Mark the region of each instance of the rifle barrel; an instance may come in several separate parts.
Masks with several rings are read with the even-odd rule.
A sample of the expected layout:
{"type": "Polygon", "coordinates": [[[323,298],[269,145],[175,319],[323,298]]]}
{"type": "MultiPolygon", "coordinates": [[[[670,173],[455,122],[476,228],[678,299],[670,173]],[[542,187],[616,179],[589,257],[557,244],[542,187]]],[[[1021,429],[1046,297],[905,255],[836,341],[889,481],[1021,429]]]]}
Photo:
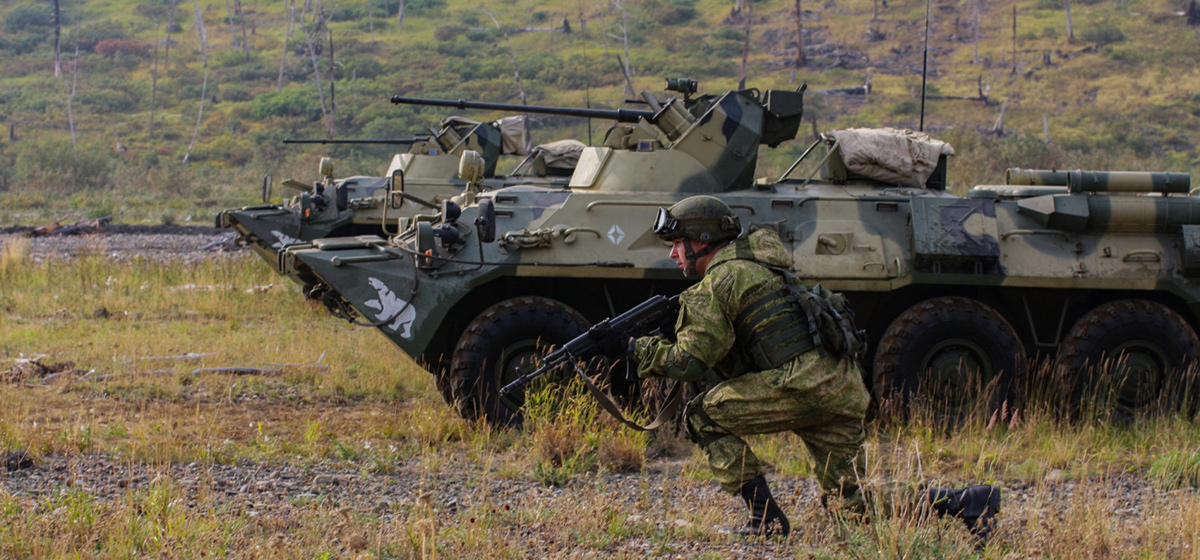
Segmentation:
{"type": "Polygon", "coordinates": [[[452,107],[462,110],[471,109],[497,110],[524,113],[546,114],[594,118],[614,119],[620,122],[635,123],[641,118],[650,119],[654,116],[655,111],[620,109],[613,110],[599,109],[588,109],[510,104],[468,101],[462,99],[454,100],[402,97],[394,96],[390,99],[393,104],[407,104],[452,107]]]}

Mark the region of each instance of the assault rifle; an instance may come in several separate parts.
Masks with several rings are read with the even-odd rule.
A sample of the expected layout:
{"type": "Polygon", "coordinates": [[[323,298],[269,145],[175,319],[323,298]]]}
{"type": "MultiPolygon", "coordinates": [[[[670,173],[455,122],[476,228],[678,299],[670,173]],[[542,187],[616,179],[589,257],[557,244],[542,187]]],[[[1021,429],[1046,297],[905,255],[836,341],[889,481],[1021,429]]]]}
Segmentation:
{"type": "Polygon", "coordinates": [[[655,295],[618,316],[606,319],[544,357],[543,365],[536,370],[519,378],[500,389],[500,395],[505,396],[567,363],[597,355],[597,347],[604,338],[597,334],[614,332],[623,337],[633,337],[647,335],[657,330],[670,318],[678,313],[678,295],[668,297],[661,295],[655,295]]]}

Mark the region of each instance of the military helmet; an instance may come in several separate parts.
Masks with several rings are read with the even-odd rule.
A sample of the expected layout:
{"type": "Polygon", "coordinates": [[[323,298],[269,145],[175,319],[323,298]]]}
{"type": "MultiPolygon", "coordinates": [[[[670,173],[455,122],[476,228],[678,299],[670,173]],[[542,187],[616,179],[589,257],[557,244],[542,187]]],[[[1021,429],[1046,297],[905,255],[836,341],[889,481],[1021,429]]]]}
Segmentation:
{"type": "Polygon", "coordinates": [[[680,238],[711,244],[736,238],[741,233],[740,221],[725,202],[713,196],[698,195],[690,197],[676,203],[669,208],[659,208],[652,231],[662,239],[668,241],[680,238]]]}

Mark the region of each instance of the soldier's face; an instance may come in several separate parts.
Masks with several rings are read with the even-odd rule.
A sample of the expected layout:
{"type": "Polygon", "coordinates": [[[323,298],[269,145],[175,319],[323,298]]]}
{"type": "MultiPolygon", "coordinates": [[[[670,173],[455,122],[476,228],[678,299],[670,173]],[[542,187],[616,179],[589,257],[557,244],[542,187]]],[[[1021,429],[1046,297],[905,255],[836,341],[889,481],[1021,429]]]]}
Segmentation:
{"type": "Polygon", "coordinates": [[[696,260],[695,265],[695,270],[693,274],[689,274],[689,263],[687,259],[688,252],[685,243],[689,243],[693,252],[697,251],[704,248],[706,244],[679,238],[672,240],[672,247],[670,256],[685,275],[685,276],[696,275],[703,275],[713,255],[711,253],[696,260]]]}
{"type": "Polygon", "coordinates": [[[681,238],[677,238],[672,241],[672,246],[670,254],[670,258],[674,260],[681,271],[686,271],[687,266],[686,251],[684,245],[687,241],[681,238]]]}

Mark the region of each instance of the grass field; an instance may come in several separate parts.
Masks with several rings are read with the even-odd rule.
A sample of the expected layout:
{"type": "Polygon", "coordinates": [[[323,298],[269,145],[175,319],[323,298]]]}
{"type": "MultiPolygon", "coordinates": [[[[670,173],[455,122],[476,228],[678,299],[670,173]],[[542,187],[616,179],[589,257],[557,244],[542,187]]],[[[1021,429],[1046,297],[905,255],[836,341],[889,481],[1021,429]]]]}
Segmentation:
{"type": "Polygon", "coordinates": [[[377,333],[335,321],[251,257],[208,262],[196,267],[145,261],[117,265],[98,256],[42,265],[29,262],[19,241],[0,250],[0,371],[15,371],[22,358],[46,364],[72,360],[74,372],[52,378],[12,379],[0,385],[0,450],[10,461],[23,449],[35,463],[0,476],[0,558],[312,557],[317,558],[737,558],[1200,558],[1200,433],[1194,419],[1170,414],[1119,427],[1097,421],[1061,422],[1044,399],[994,417],[971,418],[950,429],[919,413],[910,423],[875,420],[869,426],[869,485],[889,479],[911,484],[992,482],[1005,486],[1005,509],[991,546],[976,551],[955,522],[925,522],[902,502],[866,526],[836,524],[821,511],[802,443],[788,434],[757,439],[755,447],[776,468],[771,480],[793,520],[795,536],[787,541],[742,540],[717,530],[744,521],[743,505],[717,491],[693,445],[670,430],[647,437],[616,426],[586,398],[545,394],[520,432],[464,422],[442,401],[430,377],[377,333]],[[279,372],[241,375],[208,368],[264,368],[279,372]]]}

